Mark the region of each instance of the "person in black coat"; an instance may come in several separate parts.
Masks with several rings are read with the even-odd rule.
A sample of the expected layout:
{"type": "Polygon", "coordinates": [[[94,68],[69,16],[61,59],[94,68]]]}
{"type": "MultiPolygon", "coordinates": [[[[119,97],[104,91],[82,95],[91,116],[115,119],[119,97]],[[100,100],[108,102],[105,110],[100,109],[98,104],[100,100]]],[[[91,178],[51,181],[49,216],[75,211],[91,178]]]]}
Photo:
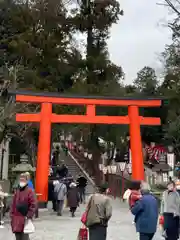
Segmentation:
{"type": "Polygon", "coordinates": [[[67,195],[68,206],[69,206],[72,218],[73,217],[75,217],[75,213],[77,208],[79,205],[79,195],[76,183],[72,182],[69,187],[69,189],[67,195]]]}
{"type": "Polygon", "coordinates": [[[52,208],[55,213],[56,211],[56,200],[54,194],[54,181],[58,179],[54,176],[53,178],[52,176],[50,180],[49,178],[48,185],[48,201],[51,201],[52,203],[52,208]]]}
{"type": "Polygon", "coordinates": [[[63,162],[61,166],[59,168],[58,166],[57,172],[60,177],[60,178],[64,178],[68,176],[68,168],[64,162],[62,161],[63,162]]]}
{"type": "Polygon", "coordinates": [[[79,192],[80,198],[80,203],[84,203],[83,202],[85,203],[85,194],[87,183],[87,179],[80,173],[77,179],[77,184],[79,192]]]}

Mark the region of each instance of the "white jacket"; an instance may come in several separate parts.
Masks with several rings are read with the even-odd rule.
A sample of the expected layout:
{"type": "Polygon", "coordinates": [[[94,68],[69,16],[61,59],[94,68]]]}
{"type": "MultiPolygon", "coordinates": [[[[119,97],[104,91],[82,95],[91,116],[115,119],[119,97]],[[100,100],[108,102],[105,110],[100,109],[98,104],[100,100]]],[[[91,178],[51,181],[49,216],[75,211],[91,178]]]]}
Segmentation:
{"type": "Polygon", "coordinates": [[[131,194],[131,190],[129,189],[127,189],[124,194],[123,196],[123,200],[129,201],[129,198],[131,194]]]}

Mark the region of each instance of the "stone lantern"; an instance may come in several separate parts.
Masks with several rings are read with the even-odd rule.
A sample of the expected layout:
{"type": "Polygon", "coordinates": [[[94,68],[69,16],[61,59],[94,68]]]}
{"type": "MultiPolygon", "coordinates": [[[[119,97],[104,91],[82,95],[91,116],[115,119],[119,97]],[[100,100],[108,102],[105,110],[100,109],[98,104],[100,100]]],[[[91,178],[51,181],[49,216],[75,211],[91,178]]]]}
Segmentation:
{"type": "Polygon", "coordinates": [[[13,189],[16,189],[18,187],[19,181],[19,177],[21,173],[23,173],[27,172],[31,173],[36,171],[36,168],[34,167],[32,167],[32,165],[28,163],[28,156],[26,154],[22,154],[20,157],[20,164],[18,164],[11,170],[16,173],[16,177],[15,181],[13,185],[13,189]]]}
{"type": "Polygon", "coordinates": [[[21,173],[26,172],[35,172],[36,170],[36,168],[34,167],[32,167],[32,165],[28,163],[28,156],[25,154],[24,154],[20,156],[20,164],[17,164],[12,170],[13,172],[17,172],[21,173]]]}

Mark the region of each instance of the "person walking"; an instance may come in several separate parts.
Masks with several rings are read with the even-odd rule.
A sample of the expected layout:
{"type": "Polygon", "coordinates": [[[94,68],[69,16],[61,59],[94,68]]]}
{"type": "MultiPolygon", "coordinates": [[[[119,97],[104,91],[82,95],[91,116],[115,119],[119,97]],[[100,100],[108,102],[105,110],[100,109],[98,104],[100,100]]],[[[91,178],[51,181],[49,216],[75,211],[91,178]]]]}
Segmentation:
{"type": "Polygon", "coordinates": [[[75,213],[77,208],[79,205],[79,200],[80,200],[78,191],[76,183],[72,182],[69,187],[70,187],[67,194],[67,199],[68,205],[70,209],[71,215],[73,217],[75,217],[75,213]]]}
{"type": "Polygon", "coordinates": [[[48,201],[51,201],[52,203],[52,209],[55,213],[56,211],[56,207],[57,201],[56,203],[57,199],[55,198],[54,189],[56,183],[55,180],[56,180],[55,176],[51,176],[51,177],[48,182],[48,201]]]}
{"type": "Polygon", "coordinates": [[[87,183],[87,179],[80,173],[77,179],[77,184],[79,192],[80,198],[80,203],[85,203],[85,195],[87,183]]]}
{"type": "Polygon", "coordinates": [[[68,169],[67,165],[66,165],[64,160],[61,160],[61,164],[59,169],[58,167],[58,173],[61,178],[64,178],[68,176],[68,169]]]}
{"type": "Polygon", "coordinates": [[[103,185],[99,187],[99,192],[94,194],[91,196],[87,205],[87,218],[86,225],[89,229],[89,240],[106,240],[108,223],[112,215],[112,209],[111,202],[110,198],[106,195],[107,185],[103,185]]]}
{"type": "Polygon", "coordinates": [[[141,191],[142,197],[132,206],[131,211],[132,213],[135,217],[135,222],[136,230],[139,234],[139,240],[152,240],[157,229],[158,213],[158,204],[156,199],[150,192],[150,187],[148,183],[142,181],[141,186],[141,191]]]}
{"type": "Polygon", "coordinates": [[[176,187],[175,182],[171,181],[170,181],[167,186],[167,190],[164,191],[162,197],[160,212],[161,216],[165,217],[164,218],[164,222],[163,229],[164,227],[164,232],[163,234],[166,239],[167,240],[175,240],[179,239],[179,234],[180,214],[180,198],[179,194],[176,190],[176,187]]]}
{"type": "Polygon", "coordinates": [[[32,219],[35,213],[36,207],[36,201],[34,193],[31,188],[28,187],[28,180],[26,174],[21,174],[20,176],[19,183],[19,187],[14,195],[11,207],[10,213],[12,232],[15,234],[16,240],[29,240],[29,234],[25,234],[24,232],[24,228],[26,220],[31,219],[32,219]]]}
{"type": "Polygon", "coordinates": [[[8,196],[8,194],[4,192],[1,185],[0,186],[0,228],[4,228],[3,224],[4,224],[3,218],[4,206],[4,198],[8,196]]]}
{"type": "Polygon", "coordinates": [[[58,181],[55,185],[54,189],[55,197],[57,201],[57,214],[58,216],[62,216],[62,212],[64,204],[64,202],[66,197],[67,191],[67,189],[66,185],[62,182],[64,181],[58,181]]]}

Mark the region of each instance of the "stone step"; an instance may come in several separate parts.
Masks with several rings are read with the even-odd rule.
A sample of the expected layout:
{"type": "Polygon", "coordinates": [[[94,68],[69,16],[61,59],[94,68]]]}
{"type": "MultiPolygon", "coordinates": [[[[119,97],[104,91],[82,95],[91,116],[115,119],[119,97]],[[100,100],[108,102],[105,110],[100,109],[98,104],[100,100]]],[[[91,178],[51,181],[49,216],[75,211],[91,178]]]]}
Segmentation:
{"type": "Polygon", "coordinates": [[[60,155],[64,160],[69,170],[69,173],[76,179],[80,172],[82,174],[86,177],[87,181],[86,195],[87,194],[92,194],[95,190],[95,188],[92,183],[86,175],[84,174],[85,170],[83,168],[83,172],[80,168],[76,163],[73,158],[72,158],[70,154],[67,157],[62,151],[60,155]]]}

